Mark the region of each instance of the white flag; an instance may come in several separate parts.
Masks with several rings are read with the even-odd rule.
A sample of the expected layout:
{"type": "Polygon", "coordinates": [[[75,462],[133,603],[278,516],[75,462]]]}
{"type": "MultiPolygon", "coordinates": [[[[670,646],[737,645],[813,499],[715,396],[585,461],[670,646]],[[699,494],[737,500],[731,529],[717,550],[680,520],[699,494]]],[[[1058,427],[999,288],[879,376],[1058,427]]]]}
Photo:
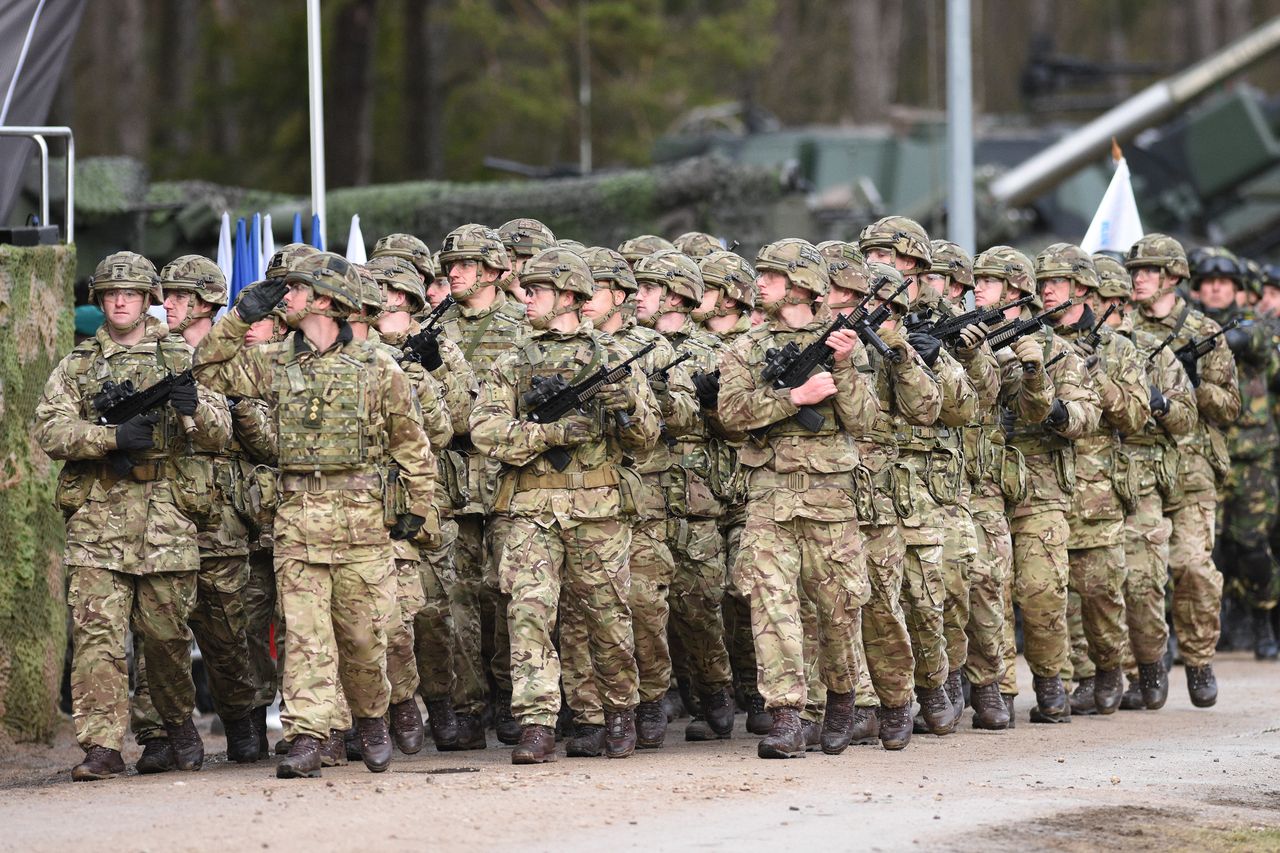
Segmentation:
{"type": "Polygon", "coordinates": [[[222,216],[216,255],[216,263],[222,271],[229,288],[233,278],[234,257],[232,251],[232,240],[229,213],[224,211],[222,216]]]}
{"type": "Polygon", "coordinates": [[[1144,233],[1140,220],[1132,187],[1127,163],[1123,157],[1118,157],[1116,165],[1116,170],[1090,225],[1080,245],[1087,252],[1111,251],[1125,253],[1144,233]]]}
{"type": "Polygon", "coordinates": [[[349,261],[356,264],[365,264],[367,260],[366,250],[359,222],[359,214],[352,216],[345,257],[349,261]]]}
{"type": "Polygon", "coordinates": [[[261,253],[258,264],[255,281],[265,280],[265,274],[271,258],[275,253],[274,239],[272,231],[271,214],[265,214],[262,218],[260,243],[261,247],[261,253]]]}

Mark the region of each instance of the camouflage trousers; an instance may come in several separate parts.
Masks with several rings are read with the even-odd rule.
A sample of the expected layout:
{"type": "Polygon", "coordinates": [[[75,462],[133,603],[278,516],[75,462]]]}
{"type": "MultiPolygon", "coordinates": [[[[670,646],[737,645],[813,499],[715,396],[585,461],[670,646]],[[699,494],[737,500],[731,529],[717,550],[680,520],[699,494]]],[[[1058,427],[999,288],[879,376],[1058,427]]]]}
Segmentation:
{"type": "Polygon", "coordinates": [[[1069,549],[1068,617],[1071,652],[1070,659],[1071,677],[1077,680],[1094,675],[1098,669],[1108,671],[1122,667],[1127,643],[1127,634],[1124,592],[1125,574],[1125,553],[1123,543],[1108,546],[1069,549]],[[1083,644],[1076,642],[1077,630],[1083,644]],[[1079,629],[1072,627],[1078,621],[1079,629]]]}
{"type": "Polygon", "coordinates": [[[675,560],[675,569],[670,588],[670,621],[684,651],[692,684],[698,693],[705,694],[732,686],[732,672],[726,645],[721,607],[726,569],[724,545],[716,519],[671,518],[667,521],[666,538],[675,560]]]}
{"type": "Polygon", "coordinates": [[[332,728],[342,728],[346,718],[339,695],[343,693],[355,717],[382,717],[388,709],[391,688],[387,675],[387,634],[396,612],[396,577],[389,551],[375,558],[328,565],[276,557],[277,586],[286,632],[283,671],[283,725],[286,739],[291,741],[300,734],[325,739],[332,728]]]}
{"type": "Polygon", "coordinates": [[[272,654],[271,627],[276,620],[277,612],[276,590],[272,550],[254,547],[249,556],[249,579],[244,590],[243,600],[247,623],[247,638],[250,663],[259,689],[255,702],[255,707],[270,706],[275,700],[279,685],[279,680],[276,661],[272,654]]]}
{"type": "MultiPolygon", "coordinates": [[[[257,670],[251,660],[248,641],[248,620],[244,601],[250,573],[247,557],[202,556],[197,577],[197,591],[195,604],[188,617],[190,629],[199,647],[216,712],[225,721],[244,719],[257,706],[259,696],[266,691],[257,678],[257,670]]],[[[148,679],[136,683],[131,710],[131,729],[139,744],[154,738],[166,737],[162,716],[152,704],[148,679]]],[[[144,660],[148,646],[145,640],[135,647],[135,659],[141,663],[139,669],[145,671],[144,660]]]]}
{"type": "MultiPolygon", "coordinates": [[[[918,688],[937,688],[945,682],[949,669],[944,631],[944,603],[946,592],[942,563],[943,544],[913,544],[910,538],[920,536],[921,530],[906,530],[908,538],[905,557],[901,602],[910,636],[914,659],[914,682],[918,688]]],[[[941,541],[941,530],[936,528],[933,532],[941,541]]]]}
{"type": "Polygon", "coordinates": [[[1218,566],[1233,595],[1250,608],[1267,609],[1275,607],[1280,593],[1280,571],[1271,547],[1271,537],[1280,502],[1276,472],[1268,463],[1269,459],[1234,460],[1228,473],[1218,509],[1220,540],[1218,547],[1218,566]]]}
{"type": "MultiPolygon", "coordinates": [[[[822,636],[817,604],[800,588],[800,613],[802,629],[806,690],[806,697],[801,713],[801,719],[821,723],[825,712],[827,687],[822,675],[822,636]]],[[[847,659],[837,668],[856,676],[857,671],[857,659],[852,649],[853,637],[851,632],[842,648],[828,650],[828,656],[843,654],[847,659]]]]}
{"type": "MultiPolygon", "coordinates": [[[[942,572],[945,594],[943,612],[943,633],[949,672],[959,670],[966,665],[969,653],[968,627],[970,620],[971,583],[977,557],[978,546],[974,520],[966,505],[958,503],[940,506],[940,515],[948,519],[944,529],[942,572]]],[[[967,504],[967,497],[962,491],[962,501],[967,504]]]]}
{"type": "MultiPolygon", "coordinates": [[[[666,518],[637,521],[631,525],[629,606],[631,613],[635,655],[639,680],[638,696],[640,702],[659,702],[669,688],[672,675],[671,657],[667,636],[669,614],[668,591],[674,571],[674,558],[665,542],[666,518]]],[[[579,601],[561,590],[558,646],[564,694],[578,724],[604,725],[603,706],[592,670],[586,619],[579,601]]]]}
{"type": "Polygon", "coordinates": [[[1010,524],[1013,553],[1013,572],[1006,599],[1004,660],[1005,671],[1001,678],[1001,693],[1017,695],[1015,667],[1016,650],[1014,639],[1013,602],[1020,607],[1023,617],[1025,657],[1033,675],[1044,677],[1059,676],[1068,661],[1069,638],[1066,623],[1066,606],[1069,565],[1066,544],[1070,530],[1063,510],[1050,510],[1012,518],[1010,524]]]}
{"type": "Polygon", "coordinates": [[[441,519],[441,542],[437,548],[420,547],[421,560],[419,564],[420,581],[423,594],[423,604],[413,616],[414,653],[418,674],[420,692],[427,701],[450,700],[455,692],[454,664],[456,660],[455,643],[455,617],[451,592],[456,583],[453,555],[459,527],[451,518],[441,519]]]}
{"type": "Polygon", "coordinates": [[[725,641],[733,677],[735,695],[743,707],[749,707],[752,701],[759,695],[757,687],[757,666],[751,620],[749,601],[732,582],[732,572],[737,558],[743,527],[742,512],[737,512],[731,524],[721,526],[725,548],[726,564],[725,596],[722,602],[725,641]]]}
{"type": "Polygon", "coordinates": [[[561,664],[552,639],[562,594],[577,601],[586,629],[586,643],[593,677],[604,711],[626,710],[638,705],[638,681],[631,615],[628,607],[630,528],[616,519],[579,521],[570,528],[551,518],[513,517],[498,572],[502,591],[511,597],[507,612],[511,642],[512,712],[522,725],[555,726],[560,705],[561,664]]]}
{"type": "Polygon", "coordinates": [[[1126,574],[1124,585],[1128,646],[1125,662],[1126,671],[1136,678],[1138,663],[1155,663],[1165,655],[1168,642],[1168,624],[1165,617],[1166,593],[1168,585],[1172,523],[1163,513],[1163,499],[1159,493],[1153,490],[1140,497],[1134,512],[1125,518],[1125,560],[1126,574]]]}
{"type": "Polygon", "coordinates": [[[73,717],[78,743],[86,750],[93,745],[120,750],[131,710],[125,636],[130,629],[149,646],[152,678],[156,681],[152,699],[162,719],[177,724],[188,718],[194,709],[195,694],[191,674],[189,615],[196,602],[196,572],[130,575],[94,567],[68,566],[68,601],[71,617],[73,650],[71,680],[73,717]]]}
{"type": "Polygon", "coordinates": [[[415,616],[425,607],[426,602],[420,570],[420,560],[394,559],[394,568],[396,608],[388,627],[387,644],[387,674],[390,685],[390,702],[394,704],[413,698],[417,693],[419,685],[419,675],[415,652],[415,616]]]}
{"type": "Polygon", "coordinates": [[[1008,519],[1002,509],[976,509],[972,511],[978,551],[971,570],[969,619],[966,629],[968,640],[968,655],[963,671],[972,685],[987,686],[1001,678],[1005,668],[1004,657],[1005,629],[1004,589],[1012,574],[1012,545],[1008,519]]]}
{"type": "Polygon", "coordinates": [[[451,607],[456,635],[454,669],[456,681],[454,704],[457,712],[480,716],[488,699],[490,674],[500,694],[509,694],[511,689],[508,630],[505,615],[507,602],[498,591],[497,569],[508,535],[510,520],[503,516],[464,515],[456,518],[458,529],[454,559],[457,581],[451,592],[451,607]]]}
{"type": "Polygon", "coordinates": [[[905,570],[906,548],[899,524],[864,525],[860,528],[864,541],[864,551],[869,581],[869,600],[861,607],[861,631],[853,637],[854,659],[858,673],[856,704],[866,707],[901,707],[911,702],[915,663],[912,644],[901,602],[905,570]]]}
{"type": "Polygon", "coordinates": [[[861,537],[855,521],[816,521],[799,517],[782,522],[750,505],[734,573],[734,584],[749,595],[758,664],[759,689],[768,708],[804,708],[809,695],[805,664],[801,591],[816,608],[818,631],[818,660],[823,684],[833,692],[846,693],[854,691],[853,657],[850,648],[854,632],[860,632],[860,608],[870,597],[861,537]]]}
{"type": "Polygon", "coordinates": [[[1194,502],[1192,495],[1181,507],[1168,513],[1172,526],[1169,553],[1169,563],[1173,584],[1173,626],[1184,662],[1190,666],[1202,666],[1212,662],[1220,633],[1220,613],[1223,579],[1212,561],[1214,542],[1214,495],[1208,494],[1203,502],[1194,502]]]}

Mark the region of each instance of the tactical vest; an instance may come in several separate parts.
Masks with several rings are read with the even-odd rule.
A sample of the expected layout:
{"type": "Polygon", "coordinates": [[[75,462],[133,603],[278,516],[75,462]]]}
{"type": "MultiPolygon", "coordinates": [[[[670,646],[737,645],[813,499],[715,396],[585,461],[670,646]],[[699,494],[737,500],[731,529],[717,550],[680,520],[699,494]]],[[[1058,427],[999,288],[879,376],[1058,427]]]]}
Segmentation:
{"type": "Polygon", "coordinates": [[[527,335],[527,322],[516,304],[501,294],[496,302],[487,313],[469,318],[462,314],[459,305],[452,308],[446,315],[443,325],[444,333],[461,348],[465,357],[478,375],[489,372],[498,357],[515,345],[520,344],[527,335]]]}
{"type": "Polygon", "coordinates": [[[279,400],[276,410],[279,450],[279,469],[285,472],[327,472],[367,470],[382,462],[382,410],[373,404],[375,350],[368,344],[354,342],[326,355],[309,354],[295,355],[290,347],[281,348],[275,367],[274,381],[279,400]]]}
{"type": "MultiPolygon", "coordinates": [[[[569,339],[541,338],[531,339],[519,346],[520,357],[517,372],[517,415],[522,420],[530,420],[531,411],[526,401],[526,394],[533,387],[534,381],[560,376],[571,385],[585,378],[610,360],[601,340],[584,334],[569,339]]],[[[597,469],[620,461],[621,453],[605,437],[601,426],[605,413],[593,399],[586,405],[584,414],[597,424],[596,439],[567,449],[572,461],[562,472],[554,472],[554,476],[597,469]]],[[[525,467],[553,472],[550,464],[540,457],[525,467]]],[[[523,474],[520,488],[537,487],[528,485],[528,474],[523,474]]]]}
{"type": "MultiPolygon", "coordinates": [[[[677,351],[690,353],[690,358],[688,362],[690,371],[699,370],[706,372],[718,370],[719,358],[714,339],[702,332],[691,334],[686,331],[692,327],[686,325],[685,330],[671,335],[669,339],[677,351]]],[[[707,441],[708,433],[705,419],[699,416],[689,432],[682,436],[681,441],[707,441]]]]}
{"type": "MultiPolygon", "coordinates": [[[[811,330],[772,330],[763,325],[750,333],[752,341],[747,357],[747,364],[755,373],[758,382],[760,372],[768,361],[773,349],[780,349],[793,340],[802,351],[818,336],[811,330]]],[[[772,424],[767,430],[767,438],[772,439],[791,436],[815,437],[835,435],[841,431],[836,415],[833,398],[808,406],[823,417],[823,423],[816,432],[806,429],[793,416],[772,424]]],[[[743,464],[752,466],[747,453],[740,450],[743,464]]]]}

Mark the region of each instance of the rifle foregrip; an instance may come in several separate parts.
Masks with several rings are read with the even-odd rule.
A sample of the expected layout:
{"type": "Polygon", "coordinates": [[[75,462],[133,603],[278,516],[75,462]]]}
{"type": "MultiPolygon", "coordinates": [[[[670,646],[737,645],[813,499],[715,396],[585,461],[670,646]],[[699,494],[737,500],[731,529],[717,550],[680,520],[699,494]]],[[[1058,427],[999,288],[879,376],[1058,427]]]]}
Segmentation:
{"type": "Polygon", "coordinates": [[[798,423],[807,430],[811,432],[818,432],[822,427],[825,422],[825,417],[816,410],[809,406],[801,406],[795,417],[798,423]]]}
{"type": "Polygon", "coordinates": [[[564,448],[558,447],[553,447],[543,452],[547,459],[557,471],[562,471],[569,466],[571,459],[570,455],[564,448]]]}

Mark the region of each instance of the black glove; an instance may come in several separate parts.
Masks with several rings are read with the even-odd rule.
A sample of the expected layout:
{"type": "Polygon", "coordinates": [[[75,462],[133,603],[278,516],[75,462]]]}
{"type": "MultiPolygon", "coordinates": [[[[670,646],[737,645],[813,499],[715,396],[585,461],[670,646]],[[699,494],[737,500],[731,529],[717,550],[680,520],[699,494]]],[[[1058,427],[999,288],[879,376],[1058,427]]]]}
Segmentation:
{"type": "Polygon", "coordinates": [[[1045,425],[1052,429],[1058,429],[1067,424],[1068,416],[1068,412],[1063,402],[1055,397],[1049,413],[1044,422],[1045,425]]]}
{"type": "Polygon", "coordinates": [[[1011,435],[1014,429],[1016,421],[1016,415],[1012,409],[1002,408],[1000,414],[1000,422],[1002,430],[1007,436],[1011,435]]]}
{"type": "Polygon", "coordinates": [[[693,374],[692,378],[700,405],[704,408],[713,409],[718,405],[718,397],[720,382],[719,371],[714,371],[709,373],[697,372],[693,374]]]}
{"type": "Polygon", "coordinates": [[[1177,356],[1185,370],[1191,382],[1192,386],[1198,388],[1201,380],[1198,371],[1198,360],[1192,352],[1177,356]]]}
{"type": "Polygon", "coordinates": [[[286,285],[283,278],[275,278],[265,280],[242,293],[235,305],[236,312],[244,322],[253,323],[268,316],[285,295],[286,285]]]}
{"type": "Polygon", "coordinates": [[[1153,414],[1160,416],[1166,415],[1170,408],[1169,400],[1165,397],[1157,386],[1151,384],[1149,391],[1150,408],[1153,414]]]}
{"type": "Polygon", "coordinates": [[[1248,329],[1237,326],[1237,327],[1227,330],[1224,335],[1227,345],[1232,353],[1238,357],[1247,352],[1250,342],[1250,334],[1248,329]]]}
{"type": "Polygon", "coordinates": [[[941,341],[924,332],[910,332],[907,340],[920,356],[927,366],[932,367],[937,361],[941,346],[941,341]]]}
{"type": "Polygon", "coordinates": [[[406,512],[398,515],[394,524],[389,533],[391,540],[408,540],[413,538],[424,525],[425,519],[421,516],[406,512]]]}
{"type": "Polygon", "coordinates": [[[196,384],[192,383],[177,384],[172,389],[170,395],[170,404],[175,411],[182,415],[194,417],[196,413],[198,398],[196,384]]]}
{"type": "Polygon", "coordinates": [[[437,369],[442,366],[443,362],[439,345],[438,337],[432,336],[425,341],[418,349],[423,365],[428,371],[433,372],[437,369]]]}
{"type": "Polygon", "coordinates": [[[127,451],[151,449],[155,447],[153,428],[159,420],[159,413],[153,410],[133,417],[116,427],[116,443],[117,449],[127,451]]]}

